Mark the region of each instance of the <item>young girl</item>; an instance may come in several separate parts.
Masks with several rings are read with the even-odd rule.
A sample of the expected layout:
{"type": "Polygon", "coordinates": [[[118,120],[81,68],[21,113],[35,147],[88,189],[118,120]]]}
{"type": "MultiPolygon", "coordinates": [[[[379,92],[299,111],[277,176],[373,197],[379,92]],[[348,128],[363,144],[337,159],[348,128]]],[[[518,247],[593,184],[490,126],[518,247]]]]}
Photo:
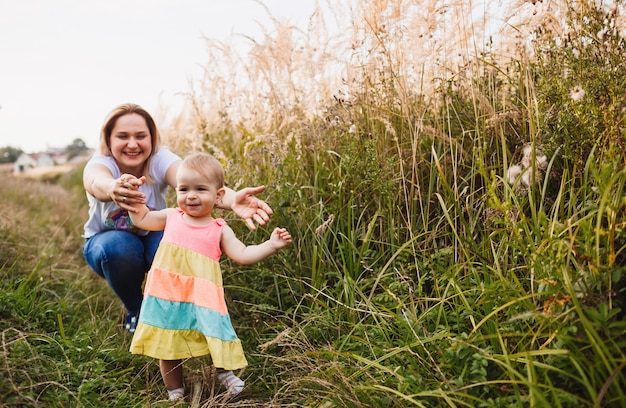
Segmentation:
{"type": "MultiPolygon", "coordinates": [[[[275,228],[269,240],[257,245],[247,246],[242,243],[223,219],[213,219],[212,210],[225,194],[223,169],[219,162],[208,154],[196,153],[183,160],[176,174],[177,207],[154,211],[142,204],[134,204],[135,211],[129,213],[135,227],[150,231],[165,230],[147,279],[137,327],[129,350],[134,354],[143,354],[160,360],[160,369],[170,400],[178,400],[184,397],[182,360],[209,354],[218,371],[217,378],[233,395],[241,392],[245,383],[232,372],[247,365],[241,344],[232,326],[225,302],[219,260],[222,252],[235,262],[241,264],[251,264],[261,261],[292,242],[290,234],[283,228],[275,228]]],[[[146,182],[142,176],[137,184],[146,182]]]]}

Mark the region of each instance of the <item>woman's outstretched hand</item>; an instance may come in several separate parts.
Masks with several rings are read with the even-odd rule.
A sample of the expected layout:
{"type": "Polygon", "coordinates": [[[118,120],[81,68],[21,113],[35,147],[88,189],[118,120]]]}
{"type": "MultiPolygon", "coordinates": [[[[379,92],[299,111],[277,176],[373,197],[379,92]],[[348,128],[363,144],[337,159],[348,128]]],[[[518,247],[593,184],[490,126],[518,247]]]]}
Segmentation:
{"type": "Polygon", "coordinates": [[[133,207],[134,204],[145,204],[145,194],[138,191],[139,186],[143,185],[147,181],[145,177],[138,178],[130,174],[122,174],[119,178],[112,181],[109,196],[117,205],[124,209],[131,211],[136,211],[133,207]]]}
{"type": "Polygon", "coordinates": [[[235,193],[234,201],[231,206],[232,211],[241,218],[244,219],[248,227],[252,230],[256,230],[256,226],[254,224],[255,221],[260,225],[265,225],[269,220],[270,215],[272,215],[273,211],[267,203],[254,196],[264,191],[265,186],[260,186],[258,187],[252,187],[244,188],[236,192],[235,193]]]}

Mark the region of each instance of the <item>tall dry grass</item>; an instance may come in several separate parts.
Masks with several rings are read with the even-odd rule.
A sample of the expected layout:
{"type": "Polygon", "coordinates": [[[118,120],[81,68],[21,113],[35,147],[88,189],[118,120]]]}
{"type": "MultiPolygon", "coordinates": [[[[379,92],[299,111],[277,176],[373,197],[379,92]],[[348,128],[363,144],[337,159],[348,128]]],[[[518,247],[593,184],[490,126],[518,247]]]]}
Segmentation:
{"type": "MultiPolygon", "coordinates": [[[[237,37],[245,46],[237,48],[207,40],[208,60],[204,76],[190,90],[187,110],[163,132],[178,153],[207,149],[225,163],[230,187],[268,184],[264,197],[275,209],[271,224],[288,227],[297,243],[259,265],[242,267],[223,261],[228,307],[251,364],[243,373],[248,389],[239,399],[229,400],[214,385],[209,361],[198,359],[186,363],[190,406],[457,407],[551,406],[572,407],[626,406],[624,279],[626,241],[624,231],[626,175],[622,133],[625,44],[622,31],[623,2],[614,7],[591,1],[543,1],[533,2],[437,2],[379,1],[321,2],[305,28],[275,19],[260,39],[237,37]]],[[[11,377],[9,397],[36,406],[53,401],[91,407],[105,396],[119,406],[160,405],[163,392],[154,361],[128,356],[126,340],[98,317],[110,314],[100,297],[84,297],[84,282],[77,281],[79,303],[67,302],[68,310],[95,310],[70,320],[61,320],[31,326],[46,333],[37,337],[9,330],[2,363],[11,377]],[[12,364],[25,356],[45,368],[12,370],[12,364]],[[42,338],[48,342],[41,352],[33,345],[42,338]],[[84,332],[99,334],[87,346],[84,332]]],[[[20,299],[19,320],[33,299],[39,299],[40,310],[56,310],[55,295],[35,270],[15,277],[17,290],[7,290],[5,298],[20,299]]],[[[245,242],[255,243],[267,236],[271,226],[253,232],[226,213],[231,225],[245,242]]]]}
{"type": "Polygon", "coordinates": [[[171,142],[196,148],[203,139],[203,132],[227,127],[233,130],[231,137],[239,137],[247,131],[269,133],[325,113],[325,107],[334,100],[349,102],[354,95],[367,92],[387,103],[386,97],[393,97],[406,110],[410,108],[407,103],[417,95],[430,95],[443,84],[456,81],[463,74],[467,79],[484,74],[489,65],[476,62],[483,60],[493,64],[505,63],[534,51],[531,45],[537,27],[565,36],[568,28],[561,25],[569,2],[494,1],[476,2],[441,1],[419,2],[406,1],[320,2],[305,27],[295,27],[287,20],[272,18],[272,25],[263,28],[262,38],[247,38],[245,33],[237,34],[230,43],[206,39],[207,57],[203,76],[197,80],[189,94],[189,104],[185,114],[170,128],[171,142]],[[393,85],[393,93],[386,95],[384,89],[377,89],[384,84],[393,85]]]}
{"type": "MultiPolygon", "coordinates": [[[[287,381],[276,380],[275,404],[295,401],[332,406],[477,406],[503,406],[510,404],[592,406],[623,398],[618,389],[623,382],[619,306],[613,307],[612,287],[623,285],[614,263],[604,264],[607,248],[619,260],[623,249],[613,227],[608,242],[588,228],[587,221],[618,223],[587,207],[589,181],[619,190],[621,178],[608,182],[591,160],[594,150],[590,131],[606,133],[597,110],[571,109],[570,88],[575,85],[565,70],[590,73],[579,77],[586,87],[603,76],[597,65],[581,65],[569,47],[575,38],[579,54],[621,55],[622,2],[607,6],[588,1],[434,2],[394,1],[328,2],[320,4],[304,28],[277,19],[243,49],[207,40],[208,60],[205,73],[189,94],[189,107],[180,122],[187,126],[170,128],[171,140],[181,140],[180,149],[206,149],[223,157],[232,185],[268,183],[267,199],[277,208],[276,221],[296,232],[298,244],[292,257],[273,261],[252,279],[236,272],[233,285],[250,296],[240,312],[253,311],[265,325],[250,326],[250,343],[281,338],[277,352],[260,352],[255,357],[262,366],[270,363],[291,376],[287,381]],[[508,183],[509,168],[520,163],[524,146],[531,146],[529,164],[546,152],[550,158],[527,166],[539,187],[508,183]],[[586,265],[570,248],[592,239],[596,244],[597,264],[603,264],[613,272],[589,278],[586,265]],[[600,318],[619,340],[593,336],[596,321],[588,319],[587,301],[603,311],[600,318]],[[596,375],[586,376],[583,360],[601,358],[596,375]],[[604,45],[603,25],[617,38],[613,48],[604,45]],[[595,289],[581,296],[580,283],[595,289]],[[581,117],[588,119],[584,127],[574,123],[581,117]],[[224,61],[226,68],[216,67],[213,61],[224,61]],[[566,133],[569,146],[558,140],[566,133]],[[586,154],[573,153],[579,144],[586,154]],[[271,297],[260,294],[269,286],[271,297]],[[575,333],[585,333],[580,343],[575,333]]],[[[597,206],[619,214],[618,203],[605,201],[597,206]]]]}

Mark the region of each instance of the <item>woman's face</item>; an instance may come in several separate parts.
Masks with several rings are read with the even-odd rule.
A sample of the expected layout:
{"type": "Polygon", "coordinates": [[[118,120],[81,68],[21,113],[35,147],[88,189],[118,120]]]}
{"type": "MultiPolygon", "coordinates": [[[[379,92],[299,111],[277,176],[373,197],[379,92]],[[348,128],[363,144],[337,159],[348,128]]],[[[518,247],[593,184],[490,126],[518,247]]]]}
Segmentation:
{"type": "Polygon", "coordinates": [[[113,157],[116,161],[122,173],[129,173],[138,176],[141,174],[144,163],[149,158],[152,151],[152,147],[151,134],[144,118],[137,113],[130,113],[122,116],[118,118],[112,130],[110,138],[110,149],[113,157]]]}

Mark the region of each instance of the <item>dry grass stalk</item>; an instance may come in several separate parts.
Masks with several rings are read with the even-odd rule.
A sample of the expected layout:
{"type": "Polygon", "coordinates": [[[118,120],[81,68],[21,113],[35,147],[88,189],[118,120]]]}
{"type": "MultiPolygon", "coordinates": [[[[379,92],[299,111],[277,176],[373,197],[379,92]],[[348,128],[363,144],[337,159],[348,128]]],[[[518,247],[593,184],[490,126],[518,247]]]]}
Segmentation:
{"type": "Polygon", "coordinates": [[[429,94],[442,80],[459,79],[458,73],[469,69],[468,79],[481,73],[482,65],[474,63],[477,58],[486,58],[496,65],[531,51],[532,33],[539,27],[558,35],[565,35],[570,28],[563,26],[563,18],[570,1],[502,1],[490,0],[477,3],[443,0],[426,2],[381,0],[340,2],[330,0],[317,6],[306,27],[296,27],[271,16],[271,26],[263,28],[262,38],[235,37],[245,43],[223,43],[207,38],[207,63],[202,77],[188,96],[188,103],[184,115],[172,123],[171,140],[198,150],[202,145],[196,139],[225,128],[233,130],[229,135],[230,143],[243,136],[242,132],[275,132],[316,115],[331,100],[349,101],[353,95],[367,90],[381,103],[392,97],[401,107],[416,94],[429,94]]]}

